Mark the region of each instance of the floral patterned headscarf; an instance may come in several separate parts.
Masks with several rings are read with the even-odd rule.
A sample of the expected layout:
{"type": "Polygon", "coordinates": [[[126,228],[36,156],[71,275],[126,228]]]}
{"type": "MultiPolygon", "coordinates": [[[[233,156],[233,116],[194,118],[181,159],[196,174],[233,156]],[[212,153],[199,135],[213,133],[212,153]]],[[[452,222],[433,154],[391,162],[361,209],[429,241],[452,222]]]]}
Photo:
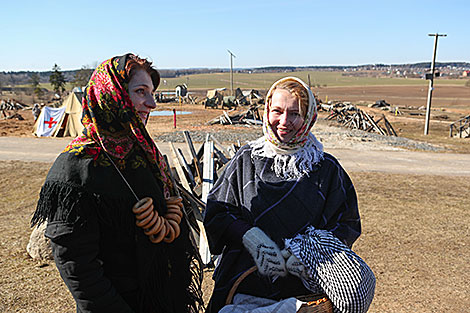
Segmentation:
{"type": "Polygon", "coordinates": [[[86,89],[82,103],[83,112],[82,121],[84,128],[83,134],[74,139],[63,151],[85,157],[91,157],[101,166],[110,166],[109,162],[100,149],[104,149],[120,169],[124,169],[128,166],[135,167],[145,163],[145,160],[138,156],[137,159],[128,160],[127,156],[138,146],[144,151],[145,156],[153,171],[154,175],[163,182],[165,196],[168,197],[173,186],[169,177],[169,172],[163,157],[148,133],[145,126],[139,117],[129,95],[128,86],[129,78],[125,70],[126,63],[131,58],[136,57],[132,54],[127,54],[109,59],[100,64],[93,73],[86,89]]]}
{"type": "Polygon", "coordinates": [[[280,141],[275,134],[269,121],[268,117],[270,109],[268,101],[266,103],[263,119],[263,132],[266,140],[272,144],[277,150],[289,153],[300,149],[306,144],[311,129],[315,123],[317,118],[317,103],[313,94],[309,87],[301,79],[294,77],[286,77],[277,81],[272,85],[267,94],[266,99],[269,99],[272,95],[277,85],[287,81],[293,81],[299,83],[304,88],[305,88],[308,94],[308,107],[304,117],[304,121],[301,127],[297,132],[290,140],[291,141],[285,143],[280,141]]]}

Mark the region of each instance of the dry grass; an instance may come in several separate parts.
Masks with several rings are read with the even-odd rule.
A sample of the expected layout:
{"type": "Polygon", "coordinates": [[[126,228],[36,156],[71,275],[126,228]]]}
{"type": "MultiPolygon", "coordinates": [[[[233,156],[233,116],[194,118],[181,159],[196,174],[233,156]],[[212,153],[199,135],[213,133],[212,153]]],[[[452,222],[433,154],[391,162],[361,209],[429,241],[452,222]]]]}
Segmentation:
{"type": "Polygon", "coordinates": [[[377,279],[376,296],[370,312],[466,312],[470,304],[468,296],[470,292],[470,266],[468,262],[470,258],[469,240],[470,207],[468,200],[470,196],[470,182],[465,177],[453,177],[402,175],[370,173],[353,173],[352,177],[358,193],[363,225],[363,234],[354,248],[366,261],[375,272],[377,279]]]}
{"type": "MultiPolygon", "coordinates": [[[[358,193],[363,224],[363,234],[354,247],[355,251],[371,266],[377,277],[376,296],[369,312],[466,312],[470,306],[469,294],[470,268],[469,230],[470,218],[470,181],[462,177],[423,176],[357,172],[351,174],[358,193]]],[[[46,175],[49,164],[17,162],[0,163],[0,198],[4,200],[0,204],[0,312],[74,312],[73,300],[60,278],[53,262],[43,264],[32,261],[27,255],[25,249],[30,234],[29,221],[37,200],[39,189],[46,175]]],[[[210,291],[210,273],[206,273],[206,291],[210,291]]]]}
{"type": "Polygon", "coordinates": [[[0,312],[72,312],[74,303],[72,298],[60,278],[53,262],[47,263],[39,263],[34,261],[27,255],[26,248],[30,234],[29,222],[34,211],[40,188],[46,176],[49,164],[9,161],[0,163],[0,200],[0,239],[0,312]]]}
{"type": "Polygon", "coordinates": [[[443,147],[449,152],[470,154],[470,142],[469,138],[449,138],[449,128],[450,122],[431,120],[428,135],[424,135],[424,123],[425,125],[424,117],[420,118],[397,118],[392,121],[394,128],[398,130],[398,135],[402,137],[443,147]]]}

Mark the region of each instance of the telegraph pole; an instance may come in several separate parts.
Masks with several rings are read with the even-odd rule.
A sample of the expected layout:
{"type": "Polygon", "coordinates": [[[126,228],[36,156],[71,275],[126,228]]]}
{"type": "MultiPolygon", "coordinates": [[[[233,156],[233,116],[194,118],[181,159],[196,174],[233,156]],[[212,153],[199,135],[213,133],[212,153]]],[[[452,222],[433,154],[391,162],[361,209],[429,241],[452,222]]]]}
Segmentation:
{"type": "Polygon", "coordinates": [[[426,114],[425,122],[424,135],[428,135],[429,131],[430,115],[431,107],[431,103],[433,87],[434,76],[435,68],[435,64],[437,49],[438,37],[445,37],[448,35],[444,34],[440,34],[436,33],[434,34],[428,34],[428,36],[433,36],[435,37],[434,41],[433,60],[432,58],[431,68],[431,72],[429,80],[428,97],[427,99],[426,114]]]}
{"type": "Polygon", "coordinates": [[[236,57],[231,51],[227,49],[227,50],[230,55],[230,84],[231,92],[231,96],[233,96],[233,57],[236,57]]]}

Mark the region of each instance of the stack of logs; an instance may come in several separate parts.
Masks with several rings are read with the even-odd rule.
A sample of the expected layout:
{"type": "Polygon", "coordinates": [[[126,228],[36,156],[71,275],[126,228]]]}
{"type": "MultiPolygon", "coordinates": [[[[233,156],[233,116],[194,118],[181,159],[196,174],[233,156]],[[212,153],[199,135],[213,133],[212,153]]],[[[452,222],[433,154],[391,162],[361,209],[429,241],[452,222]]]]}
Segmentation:
{"type": "Polygon", "coordinates": [[[334,120],[334,119],[344,127],[362,130],[368,132],[375,132],[382,135],[389,136],[397,136],[396,132],[391,124],[386,118],[384,114],[377,120],[374,119],[374,116],[370,115],[362,110],[353,105],[344,105],[338,104],[322,109],[329,109],[331,113],[328,115],[327,120],[334,120]],[[383,126],[379,125],[383,123],[383,126]]]}
{"type": "Polygon", "coordinates": [[[28,106],[24,104],[22,104],[13,99],[13,100],[7,99],[9,100],[1,100],[0,105],[0,111],[3,115],[3,119],[11,119],[16,118],[19,120],[24,120],[24,118],[18,112],[19,110],[23,110],[27,108],[28,108],[28,106]]]}
{"type": "Polygon", "coordinates": [[[181,149],[177,149],[172,142],[169,143],[172,157],[172,176],[178,188],[179,194],[184,199],[185,212],[201,255],[202,260],[204,264],[211,264],[213,260],[208,248],[207,239],[203,225],[203,216],[208,194],[217,179],[229,161],[240,147],[240,143],[237,145],[233,144],[226,148],[212,135],[207,135],[206,139],[197,152],[194,146],[192,140],[188,131],[184,131],[184,135],[191,161],[187,161],[181,149]]]}
{"type": "Polygon", "coordinates": [[[212,125],[216,124],[229,125],[237,124],[254,125],[262,125],[262,118],[259,112],[260,105],[251,105],[247,110],[240,112],[236,111],[236,108],[229,111],[223,111],[223,114],[209,121],[207,124],[212,125]]]}

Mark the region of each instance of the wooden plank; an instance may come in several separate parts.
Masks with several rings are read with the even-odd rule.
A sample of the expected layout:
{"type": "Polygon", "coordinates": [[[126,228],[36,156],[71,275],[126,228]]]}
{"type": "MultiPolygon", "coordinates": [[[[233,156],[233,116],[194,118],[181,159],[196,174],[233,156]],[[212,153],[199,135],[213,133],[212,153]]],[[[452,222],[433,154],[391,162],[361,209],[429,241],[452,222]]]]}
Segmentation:
{"type": "Polygon", "coordinates": [[[202,196],[201,201],[206,202],[207,200],[207,196],[209,192],[213,186],[214,182],[214,145],[212,141],[207,140],[204,145],[203,175],[202,192],[202,196]]]}
{"type": "Polygon", "coordinates": [[[170,179],[174,187],[175,194],[176,196],[180,196],[179,190],[178,190],[176,182],[172,173],[172,172],[169,161],[168,162],[168,157],[165,155],[163,155],[164,160],[167,166],[170,177],[170,179]]]}
{"type": "Polygon", "coordinates": [[[210,137],[218,147],[221,151],[222,150],[225,155],[229,155],[228,151],[216,138],[213,134],[210,134],[210,137]]]}
{"type": "Polygon", "coordinates": [[[222,165],[228,163],[229,161],[225,155],[218,149],[214,145],[214,153],[218,160],[222,165]]]}
{"type": "Polygon", "coordinates": [[[180,192],[189,200],[187,201],[193,202],[193,206],[192,206],[196,219],[203,221],[202,213],[200,212],[205,210],[205,203],[195,196],[189,191],[187,190],[179,184],[177,184],[178,187],[180,192]],[[194,209],[196,208],[197,210],[194,209]]]}
{"type": "Polygon", "coordinates": [[[230,124],[234,124],[233,123],[231,119],[226,111],[223,111],[223,113],[225,117],[230,124]]]}
{"type": "Polygon", "coordinates": [[[199,251],[201,258],[202,262],[206,265],[210,263],[211,261],[211,254],[209,248],[208,241],[204,226],[202,222],[198,220],[197,219],[197,223],[199,227],[200,232],[199,243],[199,251]]]}
{"type": "Polygon", "coordinates": [[[190,183],[194,186],[196,185],[194,178],[194,177],[188,163],[187,162],[181,150],[181,149],[178,148],[176,151],[177,155],[181,165],[185,171],[188,177],[190,183]]]}
{"type": "Polygon", "coordinates": [[[203,156],[204,148],[204,144],[201,144],[198,150],[197,155],[197,159],[199,163],[201,163],[203,156]]]}
{"type": "Polygon", "coordinates": [[[229,148],[229,157],[232,158],[234,157],[237,150],[234,144],[231,144],[229,148]]]}
{"type": "Polygon", "coordinates": [[[173,160],[174,166],[177,172],[180,179],[180,183],[181,183],[183,187],[189,191],[191,191],[191,187],[186,177],[183,169],[178,159],[178,156],[175,148],[172,142],[169,142],[169,146],[173,157],[173,160]]]}
{"type": "Polygon", "coordinates": [[[186,143],[187,143],[190,154],[192,157],[194,164],[194,165],[199,182],[202,182],[202,170],[201,165],[198,160],[197,155],[195,151],[194,146],[192,142],[191,138],[188,131],[183,131],[186,143]]]}
{"type": "MultiPolygon", "coordinates": [[[[207,203],[207,197],[209,192],[212,188],[214,183],[214,160],[213,156],[214,150],[214,143],[206,138],[206,141],[204,145],[204,157],[202,192],[202,201],[207,203]]],[[[204,264],[208,264],[211,260],[211,255],[209,249],[207,238],[204,228],[204,225],[198,221],[199,226],[201,231],[200,233],[199,250],[202,260],[204,264]]]]}
{"type": "Polygon", "coordinates": [[[377,124],[381,119],[380,119],[376,122],[366,113],[364,112],[367,119],[369,120],[376,130],[377,131],[381,134],[383,135],[387,135],[385,133],[377,124]]]}
{"type": "Polygon", "coordinates": [[[390,122],[386,119],[385,115],[383,115],[383,117],[385,124],[388,129],[389,127],[391,131],[391,135],[397,136],[397,134],[394,129],[390,122]]]}
{"type": "Polygon", "coordinates": [[[386,120],[384,120],[384,124],[387,132],[387,135],[392,136],[393,134],[386,120]]]}

